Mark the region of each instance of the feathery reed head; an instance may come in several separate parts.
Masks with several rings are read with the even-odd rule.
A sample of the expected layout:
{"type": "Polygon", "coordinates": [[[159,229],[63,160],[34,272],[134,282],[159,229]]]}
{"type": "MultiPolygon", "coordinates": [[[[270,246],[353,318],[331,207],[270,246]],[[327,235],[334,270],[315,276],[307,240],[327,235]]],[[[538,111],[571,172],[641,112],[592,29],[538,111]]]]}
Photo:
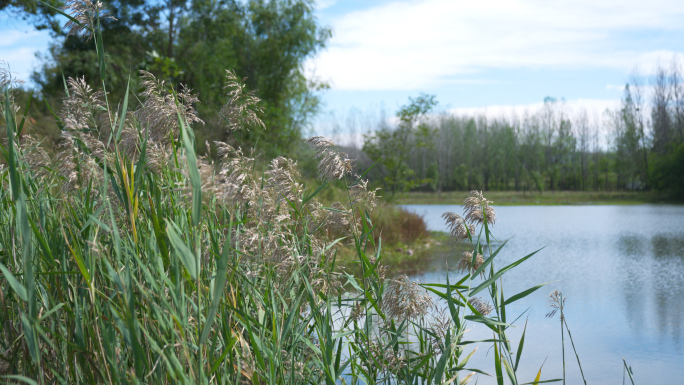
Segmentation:
{"type": "Polygon", "coordinates": [[[485,221],[492,226],[496,221],[496,211],[490,206],[493,202],[486,199],[480,191],[473,190],[468,197],[464,200],[463,207],[466,215],[465,220],[468,224],[481,224],[485,221]]]}
{"type": "Polygon", "coordinates": [[[563,317],[563,313],[564,303],[566,299],[560,291],[554,290],[549,296],[549,304],[553,310],[546,314],[546,317],[550,318],[554,316],[559,309],[561,312],[561,317],[563,317]]]}
{"type": "Polygon", "coordinates": [[[403,275],[391,280],[383,298],[383,308],[389,317],[395,319],[416,319],[425,315],[432,305],[432,301],[426,290],[414,281],[410,281],[406,275],[403,275]]]}
{"type": "Polygon", "coordinates": [[[330,139],[320,136],[315,136],[307,140],[316,153],[315,158],[319,158],[319,179],[326,181],[330,181],[343,178],[346,175],[351,173],[352,169],[352,163],[351,159],[347,158],[347,154],[336,150],[335,145],[330,139]]]}
{"type": "Polygon", "coordinates": [[[70,20],[64,25],[63,29],[69,29],[67,36],[76,35],[85,29],[87,39],[92,38],[92,34],[96,24],[96,19],[104,19],[117,20],[112,16],[111,16],[100,1],[82,0],[67,0],[61,10],[71,15],[78,23],[70,20]]]}
{"type": "Polygon", "coordinates": [[[173,92],[166,85],[164,81],[158,79],[152,74],[146,71],[140,71],[140,77],[144,91],[140,94],[144,100],[141,107],[133,114],[143,126],[148,128],[150,139],[155,142],[166,143],[169,138],[169,130],[173,133],[174,138],[178,137],[179,129],[178,114],[187,124],[198,123],[205,123],[197,115],[193,105],[199,102],[197,95],[192,94],[192,90],[181,84],[181,92],[174,96],[173,92]]]}
{"type": "Polygon", "coordinates": [[[0,59],[0,90],[4,90],[6,86],[11,88],[23,85],[24,81],[15,77],[16,74],[12,72],[8,63],[0,59]]]}
{"type": "Polygon", "coordinates": [[[474,225],[468,226],[463,218],[459,215],[455,213],[451,212],[446,212],[442,214],[442,217],[445,221],[450,232],[451,237],[455,240],[459,240],[468,239],[468,235],[474,236],[475,229],[474,225]]]}
{"type": "MultiPolygon", "coordinates": [[[[436,309],[432,312],[431,320],[429,322],[429,328],[435,336],[431,338],[431,344],[434,349],[442,352],[448,347],[444,346],[447,334],[451,331],[453,332],[453,321],[448,307],[443,307],[436,309]]],[[[452,346],[457,344],[456,340],[452,339],[452,346]]]]}
{"type": "Polygon", "coordinates": [[[490,314],[493,309],[492,305],[484,300],[483,298],[479,297],[473,297],[468,301],[478,312],[484,316],[490,314]]]}
{"type": "Polygon", "coordinates": [[[458,271],[469,272],[471,273],[476,271],[484,263],[484,259],[482,254],[477,254],[473,262],[473,252],[465,251],[457,267],[458,271]]]}
{"type": "Polygon", "coordinates": [[[244,128],[255,127],[265,128],[263,121],[259,118],[259,114],[263,114],[263,107],[259,104],[260,100],[256,95],[255,90],[245,92],[245,86],[237,77],[234,71],[226,70],[226,82],[224,89],[229,90],[227,95],[229,99],[221,110],[221,116],[227,125],[228,132],[244,128]]]}
{"type": "MultiPolygon", "coordinates": [[[[14,88],[21,87],[24,83],[24,81],[15,77],[16,74],[12,73],[10,67],[8,63],[4,61],[0,61],[0,102],[4,103],[5,99],[5,90],[10,91],[14,88]]],[[[14,104],[14,101],[12,92],[8,92],[9,97],[9,101],[14,114],[17,114],[20,108],[18,105],[14,104]]]]}
{"type": "Polygon", "coordinates": [[[372,211],[376,207],[377,203],[377,192],[381,188],[377,188],[373,190],[369,190],[367,185],[369,181],[365,180],[359,180],[358,182],[348,188],[351,199],[351,205],[353,208],[360,209],[363,211],[372,211]]]}
{"type": "Polygon", "coordinates": [[[99,116],[104,106],[104,93],[100,91],[94,91],[86,82],[84,77],[73,79],[75,78],[69,77],[67,83],[69,92],[62,102],[62,109],[60,117],[69,130],[82,130],[90,128],[95,128],[100,122],[99,116]]]}

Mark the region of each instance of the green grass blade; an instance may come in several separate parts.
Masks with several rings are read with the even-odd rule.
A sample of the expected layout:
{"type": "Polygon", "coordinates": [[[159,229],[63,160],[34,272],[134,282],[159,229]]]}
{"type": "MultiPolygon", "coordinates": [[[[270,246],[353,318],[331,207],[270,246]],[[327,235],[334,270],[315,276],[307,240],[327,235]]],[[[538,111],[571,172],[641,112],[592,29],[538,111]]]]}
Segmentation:
{"type": "Polygon", "coordinates": [[[12,195],[12,199],[16,201],[19,197],[20,181],[20,176],[17,168],[18,166],[17,161],[16,150],[14,145],[15,131],[16,130],[12,108],[10,101],[9,86],[4,91],[5,95],[4,99],[4,116],[6,125],[7,137],[7,158],[6,160],[9,166],[10,184],[12,195]]]}
{"type": "Polygon", "coordinates": [[[184,119],[177,110],[179,124],[181,129],[183,144],[186,152],[186,156],[188,164],[188,169],[193,193],[192,196],[192,216],[193,226],[198,226],[202,206],[201,195],[201,181],[197,165],[197,161],[193,142],[191,140],[189,131],[186,127],[184,119]]]}
{"type": "Polygon", "coordinates": [[[439,360],[435,368],[435,371],[431,382],[439,384],[442,382],[442,378],[446,367],[447,361],[451,355],[451,331],[452,330],[448,329],[446,334],[445,343],[445,349],[442,353],[442,355],[439,360]]]}
{"type": "Polygon", "coordinates": [[[25,302],[28,300],[26,288],[17,280],[14,276],[5,266],[5,265],[0,262],[0,269],[5,277],[10,286],[19,297],[19,298],[25,302]]]}
{"type": "Polygon", "coordinates": [[[185,243],[180,237],[174,228],[174,224],[167,220],[166,228],[168,237],[179,258],[192,278],[196,280],[198,275],[196,257],[189,247],[185,243]]]}
{"type": "Polygon", "coordinates": [[[491,277],[482,283],[470,292],[471,297],[483,290],[493,283],[504,274],[508,271],[530,258],[538,252],[544,248],[542,248],[518,260],[503,268],[498,271],[491,277]]]}
{"type": "Polygon", "coordinates": [[[22,133],[26,118],[27,117],[30,106],[33,99],[33,90],[29,95],[29,99],[25,108],[23,116],[17,130],[17,136],[20,137],[22,133]]]}
{"type": "Polygon", "coordinates": [[[42,4],[53,11],[69,19],[70,21],[79,26],[85,30],[92,31],[92,29],[87,27],[76,19],[70,15],[44,1],[41,1],[42,4]]]}
{"type": "Polygon", "coordinates": [[[470,315],[463,317],[466,319],[470,321],[484,324],[490,326],[507,326],[505,327],[511,326],[511,325],[501,322],[495,320],[491,318],[486,317],[477,315],[470,315]]]}
{"type": "Polygon", "coordinates": [[[0,378],[9,379],[20,381],[24,382],[31,385],[39,385],[36,381],[20,375],[3,375],[5,376],[0,376],[0,378]]]}
{"type": "MultiPolygon", "coordinates": [[[[472,277],[475,277],[479,275],[493,260],[503,248],[509,240],[506,240],[499,246],[496,251],[489,256],[484,262],[472,275],[472,277]]],[[[474,259],[477,253],[473,253],[473,257],[474,259]]],[[[478,248],[479,250],[479,246],[478,244],[478,248]]]]}
{"type": "Polygon", "coordinates": [[[623,357],[623,361],[624,367],[629,377],[632,384],[633,385],[635,385],[633,377],[633,372],[631,366],[628,366],[625,359],[623,357]]]}
{"type": "Polygon", "coordinates": [[[98,14],[97,16],[97,25],[95,29],[95,39],[96,49],[98,60],[99,72],[100,78],[104,85],[105,80],[106,70],[106,63],[101,30],[100,19],[98,14]]]}
{"type": "Polygon", "coordinates": [[[527,319],[526,321],[523,333],[520,340],[516,355],[514,367],[514,370],[517,371],[517,370],[522,353],[525,339],[526,330],[527,324],[527,319]]]}
{"type": "Polygon", "coordinates": [[[495,370],[497,378],[497,384],[499,385],[503,385],[504,383],[503,373],[502,371],[500,358],[501,358],[498,347],[498,343],[494,343],[494,350],[495,366],[495,370]]]}
{"type": "Polygon", "coordinates": [[[205,342],[215,318],[216,312],[222,297],[223,292],[227,276],[227,270],[229,255],[229,251],[231,246],[232,216],[231,219],[228,231],[228,236],[221,255],[217,262],[216,273],[214,284],[214,289],[212,294],[211,305],[200,338],[199,344],[203,344],[205,342]]]}
{"type": "MultiPolygon", "coordinates": [[[[124,97],[121,116],[119,118],[119,124],[117,129],[115,138],[117,143],[120,141],[121,134],[123,130],[125,123],[128,105],[128,101],[130,85],[130,74],[127,83],[126,91],[124,97]]],[[[144,156],[145,151],[141,151],[141,156],[144,156]]]]}
{"type": "Polygon", "coordinates": [[[550,283],[551,282],[547,282],[533,287],[529,289],[523,291],[509,298],[502,303],[505,305],[507,305],[525,297],[542,287],[550,283]]]}
{"type": "Polygon", "coordinates": [[[328,183],[329,182],[325,181],[312,193],[304,198],[302,201],[302,206],[305,204],[317,195],[328,183]]]}

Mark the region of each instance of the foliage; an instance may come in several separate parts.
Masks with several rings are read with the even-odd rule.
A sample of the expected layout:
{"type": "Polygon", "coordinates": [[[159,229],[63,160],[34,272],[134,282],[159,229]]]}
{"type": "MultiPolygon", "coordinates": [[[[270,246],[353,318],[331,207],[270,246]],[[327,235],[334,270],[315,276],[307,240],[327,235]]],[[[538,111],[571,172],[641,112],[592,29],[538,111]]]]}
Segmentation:
{"type": "Polygon", "coordinates": [[[684,197],[684,141],[663,155],[653,154],[651,160],[651,179],[654,186],[659,190],[667,192],[671,194],[676,198],[684,197]]]}
{"type": "MultiPolygon", "coordinates": [[[[199,150],[205,151],[205,141],[227,140],[218,108],[225,96],[223,76],[225,68],[232,68],[251,90],[257,90],[265,111],[263,119],[270,128],[267,136],[263,130],[255,129],[234,135],[247,149],[258,144],[269,160],[290,150],[319,108],[319,93],[328,85],[304,73],[304,61],[323,48],[331,34],[329,29],[321,27],[313,15],[313,2],[309,0],[252,0],[247,2],[231,0],[184,2],[180,1],[106,0],[104,4],[113,18],[101,20],[102,37],[108,53],[107,83],[110,87],[110,99],[115,103],[122,100],[129,81],[131,89],[137,90],[141,88],[134,74],[137,70],[145,70],[172,84],[183,83],[203,96],[203,103],[197,106],[199,114],[206,124],[197,130],[199,150]]],[[[90,65],[97,56],[96,50],[84,34],[69,35],[56,28],[53,43],[41,69],[34,74],[34,80],[40,87],[43,94],[50,98],[61,94],[64,89],[63,78],[84,76],[91,87],[99,82],[98,69],[90,65]]],[[[49,13],[40,18],[40,23],[55,21],[49,13]]],[[[26,2],[23,9],[29,13],[34,9],[26,2]]]]}
{"type": "MultiPolygon", "coordinates": [[[[424,115],[418,129],[412,132],[402,118],[396,128],[381,123],[372,134],[366,135],[363,149],[371,160],[359,164],[361,170],[377,161],[383,166],[368,174],[372,181],[392,191],[468,191],[476,188],[491,191],[533,191],[537,192],[565,190],[578,191],[647,191],[652,189],[681,201],[682,182],[677,150],[684,139],[684,89],[678,78],[678,65],[653,79],[654,87],[661,89],[653,95],[650,120],[643,94],[643,79],[636,77],[626,86],[620,108],[605,111],[603,121],[582,109],[570,115],[564,102],[546,97],[543,107],[538,112],[510,118],[450,114],[434,115],[428,120],[424,115]]],[[[404,108],[399,114],[412,114],[404,108]]]]}
{"type": "Polygon", "coordinates": [[[385,172],[383,184],[390,195],[392,199],[396,193],[406,191],[425,182],[424,180],[417,180],[413,178],[414,172],[406,162],[411,152],[417,147],[427,147],[432,142],[430,129],[426,122],[427,115],[437,103],[433,95],[422,94],[415,98],[409,98],[409,103],[401,108],[397,113],[400,122],[396,128],[382,127],[373,133],[365,137],[364,150],[373,162],[379,162],[385,172]]]}

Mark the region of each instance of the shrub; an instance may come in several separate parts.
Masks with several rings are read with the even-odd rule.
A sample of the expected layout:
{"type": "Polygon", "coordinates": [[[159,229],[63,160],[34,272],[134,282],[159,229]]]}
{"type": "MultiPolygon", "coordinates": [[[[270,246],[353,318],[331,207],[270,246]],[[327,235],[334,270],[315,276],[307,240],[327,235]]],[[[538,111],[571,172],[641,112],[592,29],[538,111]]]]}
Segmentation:
{"type": "Polygon", "coordinates": [[[390,245],[399,243],[410,244],[422,239],[426,239],[429,235],[426,224],[422,216],[402,208],[389,205],[381,205],[377,211],[378,213],[374,222],[378,230],[375,237],[376,243],[382,235],[383,242],[390,245]]]}

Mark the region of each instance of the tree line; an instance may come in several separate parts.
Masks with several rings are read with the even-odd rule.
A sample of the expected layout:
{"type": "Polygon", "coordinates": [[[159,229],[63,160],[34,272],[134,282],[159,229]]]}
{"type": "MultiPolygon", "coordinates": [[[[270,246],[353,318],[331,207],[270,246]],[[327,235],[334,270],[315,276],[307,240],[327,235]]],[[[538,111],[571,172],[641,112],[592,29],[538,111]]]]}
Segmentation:
{"type": "Polygon", "coordinates": [[[539,111],[511,117],[472,116],[432,112],[437,103],[434,96],[422,95],[411,99],[397,114],[397,123],[393,125],[384,122],[364,136],[360,169],[376,164],[369,175],[375,183],[382,186],[389,195],[411,190],[436,191],[469,190],[473,189],[539,191],[553,190],[602,191],[621,190],[662,191],[677,197],[684,197],[684,85],[680,63],[674,60],[671,66],[659,66],[652,76],[642,76],[635,72],[626,85],[619,107],[592,115],[585,109],[571,112],[564,101],[547,97],[539,111]]]}

